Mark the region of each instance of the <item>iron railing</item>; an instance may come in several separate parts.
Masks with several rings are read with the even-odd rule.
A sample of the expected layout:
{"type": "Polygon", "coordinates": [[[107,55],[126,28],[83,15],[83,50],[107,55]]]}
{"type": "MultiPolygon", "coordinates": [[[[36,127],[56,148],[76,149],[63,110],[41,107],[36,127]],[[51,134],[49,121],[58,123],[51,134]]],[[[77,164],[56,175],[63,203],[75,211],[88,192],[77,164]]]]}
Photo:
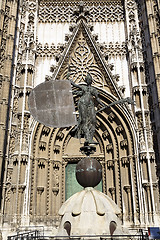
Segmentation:
{"type": "Polygon", "coordinates": [[[45,236],[39,231],[35,230],[35,231],[19,233],[13,236],[8,236],[8,239],[6,240],[29,240],[33,239],[38,240],[98,240],[96,239],[103,240],[148,240],[149,238],[147,233],[144,234],[143,231],[133,235],[112,235],[114,236],[108,235],[90,235],[72,236],[45,236]]]}

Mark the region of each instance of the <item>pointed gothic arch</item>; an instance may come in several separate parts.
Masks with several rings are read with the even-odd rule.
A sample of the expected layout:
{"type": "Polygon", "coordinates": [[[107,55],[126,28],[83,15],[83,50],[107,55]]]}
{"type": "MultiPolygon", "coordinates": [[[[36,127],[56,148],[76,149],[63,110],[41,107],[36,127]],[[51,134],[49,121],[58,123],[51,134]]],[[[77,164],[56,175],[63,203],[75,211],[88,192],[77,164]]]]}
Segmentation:
{"type": "MultiPolygon", "coordinates": [[[[115,201],[121,209],[122,213],[122,220],[132,222],[134,219],[136,210],[139,206],[138,203],[137,166],[136,142],[135,141],[134,121],[128,108],[126,105],[122,106],[116,105],[101,112],[97,114],[97,126],[95,135],[95,139],[98,143],[96,153],[92,156],[95,158],[101,163],[103,171],[103,191],[115,201]],[[133,178],[137,180],[134,181],[133,178]]],[[[59,209],[61,205],[65,200],[65,168],[68,163],[73,162],[77,162],[84,157],[79,150],[81,145],[79,140],[72,137],[70,133],[73,127],[63,128],[53,128],[47,127],[41,124],[37,124],[34,133],[35,131],[32,141],[32,155],[33,157],[31,167],[31,196],[30,211],[33,221],[41,221],[44,214],[46,218],[56,218],[59,209]]],[[[114,101],[113,96],[101,90],[99,95],[102,101],[108,104],[114,101]]]]}

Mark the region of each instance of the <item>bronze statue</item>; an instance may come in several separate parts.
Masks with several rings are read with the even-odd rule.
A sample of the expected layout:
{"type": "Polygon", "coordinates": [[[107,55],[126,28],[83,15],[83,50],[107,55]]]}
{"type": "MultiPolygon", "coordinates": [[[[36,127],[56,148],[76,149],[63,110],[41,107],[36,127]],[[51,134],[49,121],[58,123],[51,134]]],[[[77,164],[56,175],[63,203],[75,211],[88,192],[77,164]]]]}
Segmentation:
{"type": "Polygon", "coordinates": [[[76,126],[75,127],[72,132],[75,132],[75,136],[79,138],[80,139],[83,135],[87,144],[94,144],[96,143],[93,139],[95,133],[96,127],[96,112],[94,102],[95,100],[99,103],[104,107],[105,106],[101,101],[98,96],[98,92],[95,88],[91,86],[92,82],[92,76],[88,73],[86,77],[85,78],[86,85],[78,85],[74,83],[74,82],[70,80],[71,84],[75,87],[79,89],[79,90],[72,91],[74,92],[72,93],[80,97],[78,101],[78,113],[79,111],[78,125],[76,126]]]}
{"type": "MultiPolygon", "coordinates": [[[[93,144],[97,144],[96,143],[93,139],[95,133],[96,127],[96,114],[114,105],[119,104],[123,104],[126,102],[129,104],[134,104],[134,100],[133,102],[129,97],[127,98],[118,100],[111,103],[107,105],[101,102],[100,98],[98,96],[98,92],[95,88],[91,86],[92,84],[92,76],[88,73],[86,77],[85,78],[86,85],[79,85],[70,80],[71,84],[75,87],[79,89],[80,90],[76,90],[72,91],[72,93],[80,97],[78,101],[78,111],[79,113],[78,124],[72,131],[76,137],[80,138],[84,137],[85,139],[85,145],[93,144]],[[99,109],[100,110],[95,111],[95,101],[96,101],[103,107],[99,109]]],[[[69,76],[68,74],[68,78],[69,80],[69,76]]]]}

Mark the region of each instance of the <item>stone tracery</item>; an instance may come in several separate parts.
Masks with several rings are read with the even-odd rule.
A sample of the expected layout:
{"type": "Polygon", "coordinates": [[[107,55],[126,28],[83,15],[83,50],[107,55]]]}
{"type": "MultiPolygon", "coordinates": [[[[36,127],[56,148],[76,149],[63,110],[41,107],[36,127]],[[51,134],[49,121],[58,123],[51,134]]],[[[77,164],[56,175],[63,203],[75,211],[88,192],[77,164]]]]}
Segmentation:
{"type": "MultiPolygon", "coordinates": [[[[89,2],[85,2],[84,0],[84,5],[87,4],[87,5],[87,9],[89,13],[86,17],[87,17],[88,22],[100,22],[105,21],[103,22],[116,21],[122,21],[124,18],[123,12],[123,8],[119,1],[112,2],[107,4],[102,2],[99,5],[91,3],[92,4],[88,4],[89,2]]],[[[61,3],[53,1],[55,2],[50,5],[44,5],[40,3],[39,16],[39,22],[44,22],[42,23],[51,22],[68,22],[72,23],[71,22],[75,23],[76,22],[76,18],[74,14],[74,9],[70,3],[61,3]]]]}

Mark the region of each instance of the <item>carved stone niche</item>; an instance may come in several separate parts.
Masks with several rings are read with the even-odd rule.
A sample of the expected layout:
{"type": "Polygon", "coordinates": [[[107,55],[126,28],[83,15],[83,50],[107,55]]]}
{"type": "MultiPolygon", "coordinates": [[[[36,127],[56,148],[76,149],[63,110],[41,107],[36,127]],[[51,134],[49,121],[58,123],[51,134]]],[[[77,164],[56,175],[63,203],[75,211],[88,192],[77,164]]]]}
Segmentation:
{"type": "Polygon", "coordinates": [[[113,122],[114,118],[115,120],[115,115],[111,112],[108,116],[108,120],[111,122],[113,122]]]}
{"type": "Polygon", "coordinates": [[[108,169],[113,169],[114,167],[114,160],[109,160],[108,159],[107,164],[108,169]]]}
{"type": "Polygon", "coordinates": [[[59,131],[56,136],[56,139],[60,141],[62,141],[64,137],[64,133],[61,131],[59,131]]]}
{"type": "Polygon", "coordinates": [[[120,135],[120,134],[123,130],[123,129],[122,125],[118,125],[116,129],[117,134],[120,135]]]}
{"type": "Polygon", "coordinates": [[[60,152],[60,148],[62,148],[58,145],[54,145],[53,150],[55,154],[59,154],[60,152]]]}
{"type": "Polygon", "coordinates": [[[51,73],[54,73],[56,68],[56,65],[51,65],[50,70],[51,73]]]}
{"type": "Polygon", "coordinates": [[[115,187],[111,187],[108,189],[111,195],[112,200],[115,201],[116,188],[115,187]]]}
{"type": "Polygon", "coordinates": [[[121,148],[123,149],[127,147],[128,146],[128,142],[127,139],[125,139],[121,141],[120,144],[121,148]]]}
{"type": "Polygon", "coordinates": [[[16,185],[12,185],[11,188],[11,189],[14,195],[15,192],[16,194],[16,185]]]}
{"type": "Polygon", "coordinates": [[[113,75],[114,80],[117,82],[121,79],[120,78],[119,74],[114,74],[116,75],[113,75]]]}
{"type": "Polygon", "coordinates": [[[113,144],[111,143],[107,145],[106,144],[106,148],[107,152],[111,152],[113,149],[113,144]]]}
{"type": "Polygon", "coordinates": [[[122,157],[121,159],[122,165],[123,167],[128,166],[129,166],[130,161],[128,157],[122,157]]]}
{"type": "Polygon", "coordinates": [[[55,196],[57,196],[59,192],[59,187],[54,186],[53,188],[52,186],[52,191],[55,196]]]}
{"type": "Polygon", "coordinates": [[[47,146],[46,142],[42,141],[40,141],[39,144],[39,148],[41,151],[45,151],[46,149],[46,144],[47,146]]]}
{"type": "Polygon", "coordinates": [[[28,161],[28,155],[24,155],[24,153],[21,157],[21,164],[23,165],[27,165],[28,161]]]}
{"type": "Polygon", "coordinates": [[[42,130],[42,135],[47,136],[48,136],[50,132],[50,128],[45,126],[44,126],[42,130]]]}
{"type": "Polygon", "coordinates": [[[46,160],[44,159],[38,159],[38,167],[42,169],[45,168],[45,164],[46,160]]]}
{"type": "Polygon", "coordinates": [[[144,182],[142,185],[142,186],[146,191],[150,189],[150,183],[148,182],[144,182]]]}
{"type": "Polygon", "coordinates": [[[150,161],[153,162],[155,161],[155,152],[151,152],[149,153],[150,159],[150,161]]]}
{"type": "Polygon", "coordinates": [[[40,186],[37,186],[37,192],[39,195],[43,195],[42,194],[44,191],[44,187],[40,186]]]}
{"type": "Polygon", "coordinates": [[[125,184],[124,189],[127,193],[130,193],[131,189],[131,186],[130,185],[126,185],[125,184]]]}
{"type": "Polygon", "coordinates": [[[52,191],[55,196],[57,196],[59,191],[59,179],[60,181],[59,173],[60,165],[59,167],[59,162],[54,162],[53,160],[53,184],[52,191]]]}
{"type": "Polygon", "coordinates": [[[108,138],[109,134],[108,130],[105,130],[102,134],[102,138],[105,140],[108,138]]]}
{"type": "Polygon", "coordinates": [[[18,189],[19,193],[23,193],[26,187],[25,185],[21,185],[17,188],[20,188],[18,189]]]}
{"type": "Polygon", "coordinates": [[[59,162],[55,162],[53,159],[53,169],[54,171],[58,171],[60,169],[59,162]]]}
{"type": "Polygon", "coordinates": [[[139,158],[140,156],[140,160],[143,164],[143,162],[147,162],[147,153],[145,152],[140,152],[139,158]]]}
{"type": "Polygon", "coordinates": [[[157,190],[158,188],[158,182],[155,182],[151,185],[153,186],[153,190],[157,190]]]}
{"type": "Polygon", "coordinates": [[[68,42],[71,36],[71,34],[65,34],[65,41],[68,42]]]}
{"type": "Polygon", "coordinates": [[[13,156],[13,165],[16,166],[18,165],[18,154],[17,154],[13,156]]]}
{"type": "Polygon", "coordinates": [[[112,197],[115,193],[115,187],[111,187],[110,186],[109,191],[112,197]]]}

